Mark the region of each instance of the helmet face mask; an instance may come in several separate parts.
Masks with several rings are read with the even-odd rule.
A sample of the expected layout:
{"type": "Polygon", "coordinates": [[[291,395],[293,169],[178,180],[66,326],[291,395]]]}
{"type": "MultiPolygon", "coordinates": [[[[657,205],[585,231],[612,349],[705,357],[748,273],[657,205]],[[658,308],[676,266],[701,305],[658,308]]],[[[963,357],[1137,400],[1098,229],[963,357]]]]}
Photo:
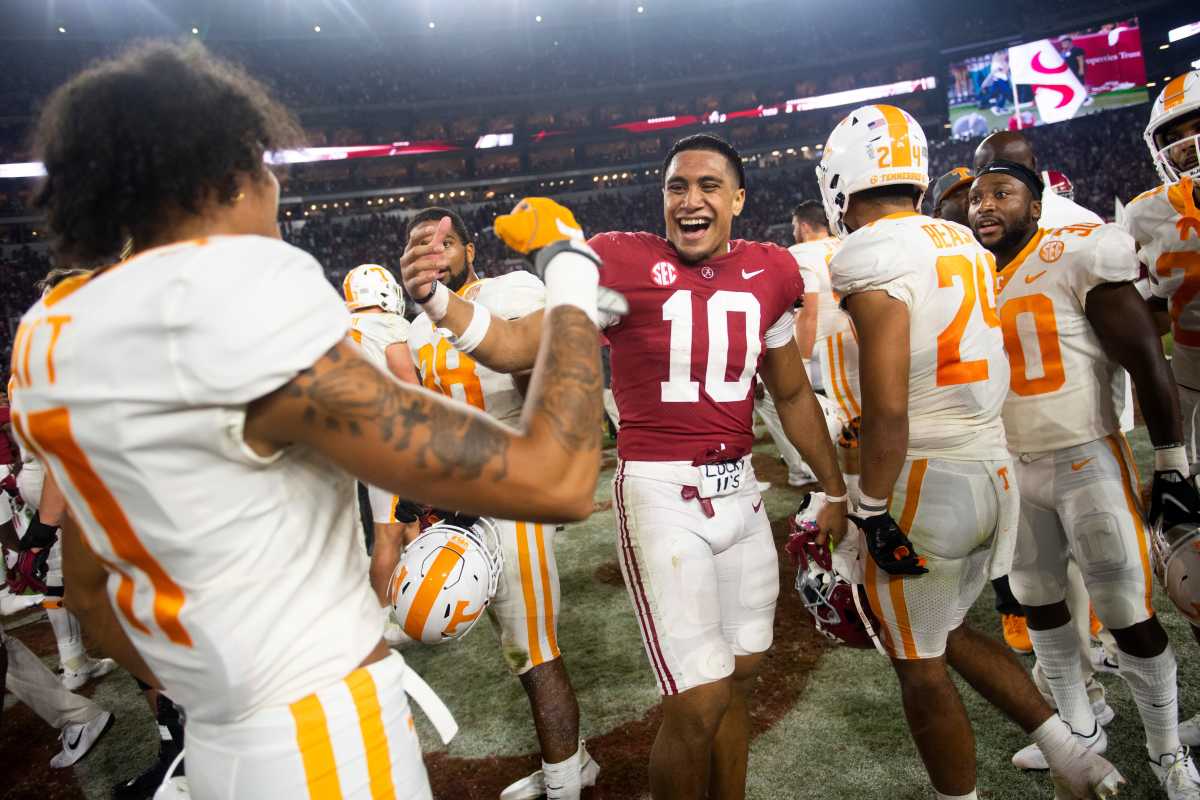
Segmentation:
{"type": "Polygon", "coordinates": [[[1152,106],[1151,117],[1144,134],[1144,139],[1157,172],[1164,183],[1173,184],[1185,178],[1200,180],[1200,70],[1194,70],[1169,81],[1152,106]]]}
{"type": "Polygon", "coordinates": [[[1158,524],[1151,527],[1151,548],[1155,571],[1163,588],[1171,600],[1192,625],[1200,627],[1200,527],[1193,523],[1181,523],[1164,530],[1158,524]]]}

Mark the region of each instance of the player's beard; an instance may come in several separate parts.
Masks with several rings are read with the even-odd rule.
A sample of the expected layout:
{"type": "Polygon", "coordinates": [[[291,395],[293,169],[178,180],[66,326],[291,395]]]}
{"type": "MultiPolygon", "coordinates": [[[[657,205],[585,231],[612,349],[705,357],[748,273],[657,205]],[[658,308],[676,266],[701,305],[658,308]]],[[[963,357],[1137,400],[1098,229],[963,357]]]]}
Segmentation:
{"type": "Polygon", "coordinates": [[[1031,231],[1035,234],[1038,226],[1037,221],[1032,214],[1032,207],[1028,206],[1024,218],[1012,226],[1005,224],[1003,237],[990,248],[993,252],[1002,253],[1006,252],[1016,254],[1024,243],[1031,237],[1031,231]]]}
{"type": "Polygon", "coordinates": [[[452,292],[456,292],[466,284],[468,276],[470,272],[469,266],[464,259],[461,270],[456,271],[452,267],[446,279],[445,283],[448,289],[452,292]]]}

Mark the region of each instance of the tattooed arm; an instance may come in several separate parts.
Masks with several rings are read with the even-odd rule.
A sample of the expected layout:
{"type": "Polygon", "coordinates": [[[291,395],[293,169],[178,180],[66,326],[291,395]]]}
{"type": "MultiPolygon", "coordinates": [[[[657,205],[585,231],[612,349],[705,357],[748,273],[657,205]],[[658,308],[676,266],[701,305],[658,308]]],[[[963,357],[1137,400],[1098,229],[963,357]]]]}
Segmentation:
{"type": "Polygon", "coordinates": [[[251,404],[247,414],[246,441],[257,451],[266,455],[292,443],[310,445],[363,481],[421,503],[501,518],[554,522],[586,518],[591,512],[600,459],[602,377],[596,326],[577,308],[561,307],[545,314],[544,329],[519,431],[498,422],[475,409],[414,386],[398,383],[366,361],[356,348],[342,342],[284,387],[251,404]]]}

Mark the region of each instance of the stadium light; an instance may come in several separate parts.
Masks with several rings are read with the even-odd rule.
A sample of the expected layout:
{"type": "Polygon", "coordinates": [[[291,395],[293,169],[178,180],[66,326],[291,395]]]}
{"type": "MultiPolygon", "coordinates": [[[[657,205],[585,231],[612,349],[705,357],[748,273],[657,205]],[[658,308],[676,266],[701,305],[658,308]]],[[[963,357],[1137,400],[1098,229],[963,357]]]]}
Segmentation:
{"type": "Polygon", "coordinates": [[[58,26],[57,31],[61,34],[66,34],[67,32],[66,28],[62,26],[58,26]]]}
{"type": "Polygon", "coordinates": [[[535,16],[535,22],[540,24],[543,20],[542,14],[541,16],[540,14],[535,16]]]}
{"type": "Polygon", "coordinates": [[[320,25],[314,25],[313,30],[316,33],[320,33],[322,29],[320,25]]]}
{"type": "Polygon", "coordinates": [[[638,5],[640,6],[637,6],[636,10],[638,14],[643,14],[645,10],[644,6],[638,5]]]}
{"type": "Polygon", "coordinates": [[[1161,50],[1165,50],[1170,48],[1170,44],[1169,43],[1165,43],[1159,46],[1160,51],[1161,50]]]}
{"type": "Polygon", "coordinates": [[[1144,85],[1148,88],[1153,88],[1156,86],[1156,82],[1150,81],[1152,82],[1148,82],[1144,85]]]}
{"type": "Polygon", "coordinates": [[[434,29],[436,28],[436,24],[433,20],[428,23],[428,28],[430,29],[434,29]]]}
{"type": "Polygon", "coordinates": [[[192,27],[190,32],[194,35],[198,35],[199,31],[198,27],[192,27]]]}

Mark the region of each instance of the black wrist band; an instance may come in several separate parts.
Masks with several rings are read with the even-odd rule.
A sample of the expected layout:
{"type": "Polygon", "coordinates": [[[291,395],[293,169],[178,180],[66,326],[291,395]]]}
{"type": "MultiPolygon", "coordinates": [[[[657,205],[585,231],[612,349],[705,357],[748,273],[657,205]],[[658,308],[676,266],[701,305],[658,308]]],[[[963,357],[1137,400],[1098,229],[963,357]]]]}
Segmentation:
{"type": "Polygon", "coordinates": [[[413,301],[419,305],[423,305],[433,298],[439,285],[437,281],[435,281],[431,284],[431,288],[428,294],[422,298],[413,297],[413,301]]]}

